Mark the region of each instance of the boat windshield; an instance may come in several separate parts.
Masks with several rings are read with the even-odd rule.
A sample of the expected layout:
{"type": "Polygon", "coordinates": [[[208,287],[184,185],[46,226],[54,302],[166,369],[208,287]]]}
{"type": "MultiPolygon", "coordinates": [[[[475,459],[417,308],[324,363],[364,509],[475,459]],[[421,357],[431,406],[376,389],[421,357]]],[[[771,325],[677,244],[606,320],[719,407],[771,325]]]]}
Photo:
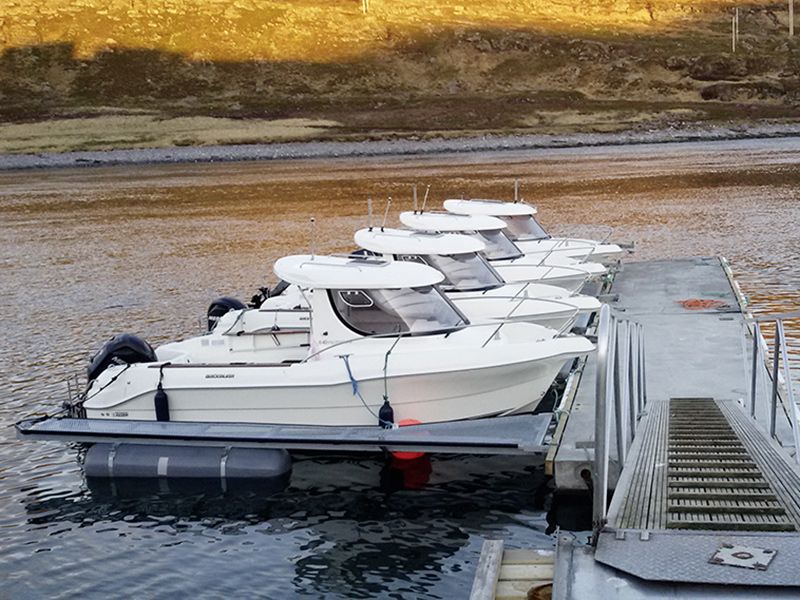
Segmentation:
{"type": "Polygon", "coordinates": [[[422,334],[447,332],[463,327],[469,323],[462,313],[434,286],[393,289],[374,289],[328,290],[333,306],[339,318],[351,329],[363,335],[374,335],[399,333],[422,334]]]}
{"type": "Polygon", "coordinates": [[[441,272],[446,277],[440,285],[442,289],[449,292],[482,291],[501,287],[505,282],[492,266],[481,256],[474,252],[449,255],[416,255],[408,254],[395,256],[399,260],[417,262],[431,266],[441,272]]]}
{"type": "Polygon", "coordinates": [[[492,260],[502,260],[518,258],[524,254],[502,230],[491,230],[489,231],[480,231],[475,233],[474,236],[485,244],[486,247],[484,253],[487,259],[492,260]]]}
{"type": "Polygon", "coordinates": [[[521,215],[519,216],[502,217],[507,226],[507,232],[512,239],[521,241],[528,240],[538,240],[549,239],[550,237],[533,215],[521,215]]]}

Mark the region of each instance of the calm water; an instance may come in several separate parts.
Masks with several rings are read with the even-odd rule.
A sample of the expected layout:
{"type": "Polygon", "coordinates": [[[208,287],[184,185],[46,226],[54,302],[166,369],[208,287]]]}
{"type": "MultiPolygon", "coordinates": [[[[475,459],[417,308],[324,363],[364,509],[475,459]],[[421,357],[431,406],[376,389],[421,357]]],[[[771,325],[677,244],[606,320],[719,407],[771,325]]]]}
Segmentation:
{"type": "MultiPolygon", "coordinates": [[[[430,207],[448,196],[510,197],[514,176],[524,179],[523,195],[539,205],[543,223],[555,233],[602,236],[611,227],[613,240],[636,242],[635,259],[725,254],[758,311],[800,309],[800,139],[743,142],[379,160],[181,166],[0,174],[0,296],[6,333],[0,354],[0,560],[1,596],[13,598],[128,595],[216,597],[234,592],[250,597],[388,597],[455,598],[467,594],[483,536],[501,536],[512,546],[551,547],[550,525],[558,512],[568,520],[569,506],[553,504],[542,471],[520,460],[438,456],[400,467],[377,459],[299,457],[287,487],[222,492],[215,489],[106,488],[83,480],[79,464],[80,448],[57,443],[21,443],[7,426],[28,413],[55,409],[63,397],[65,378],[84,367],[86,358],[111,334],[127,330],[156,343],[198,332],[208,301],[221,294],[248,298],[257,286],[272,282],[271,263],[282,254],[307,251],[313,242],[318,252],[348,250],[353,230],[366,222],[366,198],[371,195],[381,216],[388,196],[393,198],[387,223],[397,224],[397,212],[411,208],[410,183],[432,184],[430,207]]],[[[800,349],[800,326],[791,328],[794,353],[800,349]]]]}

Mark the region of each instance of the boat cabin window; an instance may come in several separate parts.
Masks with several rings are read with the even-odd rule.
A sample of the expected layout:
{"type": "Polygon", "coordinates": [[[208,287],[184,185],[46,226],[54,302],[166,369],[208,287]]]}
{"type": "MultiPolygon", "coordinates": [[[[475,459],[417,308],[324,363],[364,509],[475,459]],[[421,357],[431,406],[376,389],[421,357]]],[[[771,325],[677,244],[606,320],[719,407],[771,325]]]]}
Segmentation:
{"type": "Polygon", "coordinates": [[[329,290],[329,295],[336,314],[345,325],[360,334],[367,335],[402,333],[421,334],[447,332],[469,324],[463,314],[433,285],[413,288],[355,290],[329,290]]]}
{"type": "Polygon", "coordinates": [[[368,308],[373,306],[374,302],[371,297],[361,290],[346,290],[339,292],[340,300],[347,306],[353,308],[368,308]]]}
{"type": "Polygon", "coordinates": [[[492,230],[490,231],[482,231],[476,232],[475,236],[485,243],[486,247],[484,251],[485,256],[490,260],[497,260],[512,259],[522,257],[523,253],[508,237],[502,230],[492,230]]]}
{"type": "Polygon", "coordinates": [[[536,240],[549,239],[550,237],[544,229],[532,215],[520,215],[518,216],[510,216],[502,217],[507,226],[508,235],[515,240],[536,240]]]}
{"type": "Polygon", "coordinates": [[[481,291],[501,287],[505,282],[490,264],[483,257],[475,252],[448,255],[397,255],[396,260],[419,262],[426,264],[438,270],[444,275],[445,279],[440,285],[442,289],[449,292],[468,291],[481,291]]]}

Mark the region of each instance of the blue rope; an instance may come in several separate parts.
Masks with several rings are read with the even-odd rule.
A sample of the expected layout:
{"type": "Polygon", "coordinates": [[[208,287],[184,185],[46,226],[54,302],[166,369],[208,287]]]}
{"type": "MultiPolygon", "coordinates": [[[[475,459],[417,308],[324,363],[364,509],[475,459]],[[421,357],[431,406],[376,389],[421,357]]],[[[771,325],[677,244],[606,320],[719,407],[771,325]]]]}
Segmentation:
{"type": "Polygon", "coordinates": [[[345,364],[346,368],[352,387],[353,395],[358,395],[360,398],[360,393],[358,387],[358,382],[353,376],[349,362],[349,355],[341,355],[340,358],[342,358],[345,364]]]}
{"type": "Polygon", "coordinates": [[[377,420],[380,425],[393,425],[389,422],[385,421],[369,407],[361,394],[358,386],[358,382],[353,375],[349,362],[349,355],[340,355],[339,357],[344,361],[349,379],[351,383],[353,391],[353,395],[357,396],[368,411],[377,420]]]}

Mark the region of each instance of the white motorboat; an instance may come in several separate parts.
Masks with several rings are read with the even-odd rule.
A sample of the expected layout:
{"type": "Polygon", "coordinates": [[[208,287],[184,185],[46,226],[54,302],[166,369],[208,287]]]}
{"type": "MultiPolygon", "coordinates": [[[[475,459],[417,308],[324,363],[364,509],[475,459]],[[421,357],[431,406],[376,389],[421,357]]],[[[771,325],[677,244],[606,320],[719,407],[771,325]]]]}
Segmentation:
{"type": "Polygon", "coordinates": [[[108,344],[93,359],[83,406],[86,417],[104,419],[330,425],[387,425],[390,420],[414,419],[424,423],[475,418],[529,411],[534,409],[566,361],[593,351],[592,343],[580,336],[539,337],[542,328],[526,323],[473,324],[438,290],[444,276],[433,268],[411,262],[377,260],[372,258],[293,256],[275,262],[276,275],[301,290],[314,290],[307,298],[311,310],[296,310],[297,324],[309,318],[308,345],[279,343],[283,336],[299,335],[290,328],[278,330],[268,325],[275,311],[234,311],[222,317],[210,335],[161,347],[156,356],[145,342],[108,344]],[[197,347],[205,348],[201,358],[196,353],[197,347]]]}
{"type": "Polygon", "coordinates": [[[579,314],[590,314],[600,309],[600,301],[590,296],[572,296],[563,288],[540,284],[507,284],[502,277],[480,253],[486,248],[483,242],[470,236],[385,228],[366,228],[355,233],[354,240],[362,248],[385,259],[417,262],[431,266],[443,273],[444,279],[440,286],[454,304],[473,322],[512,320],[529,322],[545,326],[558,331],[565,331],[572,325],[579,314]]]}
{"type": "Polygon", "coordinates": [[[506,224],[498,218],[490,216],[478,216],[458,215],[446,212],[409,212],[402,212],[399,218],[403,225],[415,231],[466,234],[476,238],[485,244],[484,255],[507,282],[539,282],[564,288],[571,292],[579,291],[589,278],[606,273],[605,267],[592,263],[584,263],[578,264],[568,257],[563,257],[562,261],[569,264],[542,264],[543,256],[539,254],[525,255],[505,233],[506,224]]]}
{"type": "Polygon", "coordinates": [[[493,216],[501,219],[507,224],[507,232],[521,250],[527,253],[547,252],[578,259],[602,262],[612,262],[621,257],[623,251],[620,246],[588,239],[553,237],[549,235],[536,218],[537,208],[524,202],[505,202],[497,200],[477,199],[473,200],[449,199],[444,202],[444,208],[449,212],[462,215],[493,216]]]}

